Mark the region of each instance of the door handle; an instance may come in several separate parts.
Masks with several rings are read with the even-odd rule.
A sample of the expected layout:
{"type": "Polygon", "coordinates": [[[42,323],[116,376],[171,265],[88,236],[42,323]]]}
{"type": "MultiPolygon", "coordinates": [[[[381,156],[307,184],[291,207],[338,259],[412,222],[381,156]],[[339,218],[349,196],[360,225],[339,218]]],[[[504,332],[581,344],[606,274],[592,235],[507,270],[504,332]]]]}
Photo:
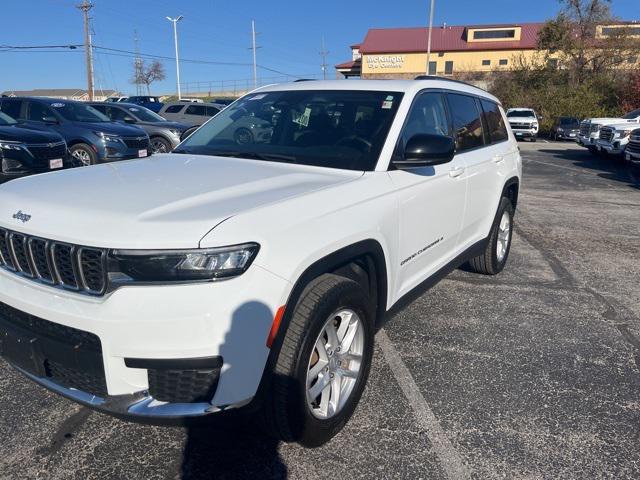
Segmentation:
{"type": "Polygon", "coordinates": [[[493,158],[493,162],[496,163],[502,163],[500,162],[504,161],[504,156],[500,155],[495,155],[493,158]]]}
{"type": "Polygon", "coordinates": [[[462,167],[453,167],[449,172],[450,177],[454,178],[458,177],[464,173],[465,169],[462,167]]]}

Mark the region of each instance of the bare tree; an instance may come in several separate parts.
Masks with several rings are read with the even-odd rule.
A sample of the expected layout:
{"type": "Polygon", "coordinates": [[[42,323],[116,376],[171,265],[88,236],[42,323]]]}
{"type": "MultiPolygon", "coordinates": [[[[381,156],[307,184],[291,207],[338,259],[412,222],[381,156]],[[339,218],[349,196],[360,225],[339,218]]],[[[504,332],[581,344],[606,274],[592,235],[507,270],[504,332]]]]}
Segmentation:
{"type": "Polygon", "coordinates": [[[563,68],[569,70],[574,84],[583,84],[590,76],[609,72],[613,69],[621,67],[637,68],[637,57],[640,50],[640,41],[629,33],[628,29],[618,23],[611,13],[611,0],[558,0],[562,7],[561,11],[556,18],[547,22],[540,32],[538,42],[539,48],[546,51],[549,58],[563,68]],[[608,25],[610,28],[601,28],[608,25]]]}
{"type": "Polygon", "coordinates": [[[134,67],[134,75],[131,81],[131,83],[139,85],[145,85],[147,90],[147,94],[151,95],[150,87],[153,82],[164,80],[166,77],[164,67],[162,63],[156,60],[147,66],[143,59],[135,62],[134,67]]]}

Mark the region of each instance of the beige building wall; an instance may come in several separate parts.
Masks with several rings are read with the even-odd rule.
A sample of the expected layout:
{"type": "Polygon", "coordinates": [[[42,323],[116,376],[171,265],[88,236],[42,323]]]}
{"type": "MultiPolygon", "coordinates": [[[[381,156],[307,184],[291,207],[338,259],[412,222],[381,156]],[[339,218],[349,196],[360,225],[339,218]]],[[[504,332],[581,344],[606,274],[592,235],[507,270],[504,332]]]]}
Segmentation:
{"type": "MultiPolygon", "coordinates": [[[[498,70],[509,70],[517,59],[521,56],[530,61],[539,52],[533,49],[527,50],[468,51],[460,52],[431,53],[431,62],[437,62],[436,75],[445,75],[445,62],[453,61],[453,74],[472,72],[490,72],[498,70]],[[507,61],[506,65],[500,65],[500,60],[507,61]],[[483,61],[490,61],[489,65],[483,65],[483,61]]],[[[416,75],[426,73],[427,53],[399,53],[397,54],[362,54],[362,78],[411,78],[416,75]]]]}

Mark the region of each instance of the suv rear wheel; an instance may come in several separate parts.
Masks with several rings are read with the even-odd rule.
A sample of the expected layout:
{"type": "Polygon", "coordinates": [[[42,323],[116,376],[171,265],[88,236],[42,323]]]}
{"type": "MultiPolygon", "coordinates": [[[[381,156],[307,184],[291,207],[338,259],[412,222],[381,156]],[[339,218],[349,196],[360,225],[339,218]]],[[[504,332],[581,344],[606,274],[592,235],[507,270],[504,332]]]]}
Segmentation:
{"type": "Polygon", "coordinates": [[[374,331],[372,307],[369,297],[358,283],[352,280],[332,274],[325,274],[312,281],[305,289],[296,307],[287,329],[282,347],[277,360],[270,394],[264,406],[263,417],[269,433],[284,441],[295,441],[307,447],[315,447],[324,444],[341,430],[352,415],[361,396],[369,373],[373,351],[374,331]]]}
{"type": "Polygon", "coordinates": [[[506,264],[510,249],[513,231],[513,222],[514,210],[511,201],[504,196],[501,200],[497,215],[494,221],[485,250],[482,254],[470,260],[467,264],[468,268],[474,272],[489,275],[495,275],[501,272],[506,264]]]}

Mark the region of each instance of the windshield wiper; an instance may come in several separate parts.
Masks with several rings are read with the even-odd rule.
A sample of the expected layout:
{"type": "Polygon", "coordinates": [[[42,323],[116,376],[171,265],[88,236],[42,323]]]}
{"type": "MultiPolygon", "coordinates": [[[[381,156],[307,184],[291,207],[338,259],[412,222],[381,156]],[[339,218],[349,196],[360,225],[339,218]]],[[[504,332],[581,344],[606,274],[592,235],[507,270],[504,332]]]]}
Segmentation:
{"type": "Polygon", "coordinates": [[[269,161],[276,161],[295,162],[297,161],[297,157],[280,154],[270,153],[247,152],[241,151],[237,152],[233,151],[223,151],[219,152],[211,152],[211,155],[218,156],[236,158],[240,158],[255,159],[269,161]]]}

